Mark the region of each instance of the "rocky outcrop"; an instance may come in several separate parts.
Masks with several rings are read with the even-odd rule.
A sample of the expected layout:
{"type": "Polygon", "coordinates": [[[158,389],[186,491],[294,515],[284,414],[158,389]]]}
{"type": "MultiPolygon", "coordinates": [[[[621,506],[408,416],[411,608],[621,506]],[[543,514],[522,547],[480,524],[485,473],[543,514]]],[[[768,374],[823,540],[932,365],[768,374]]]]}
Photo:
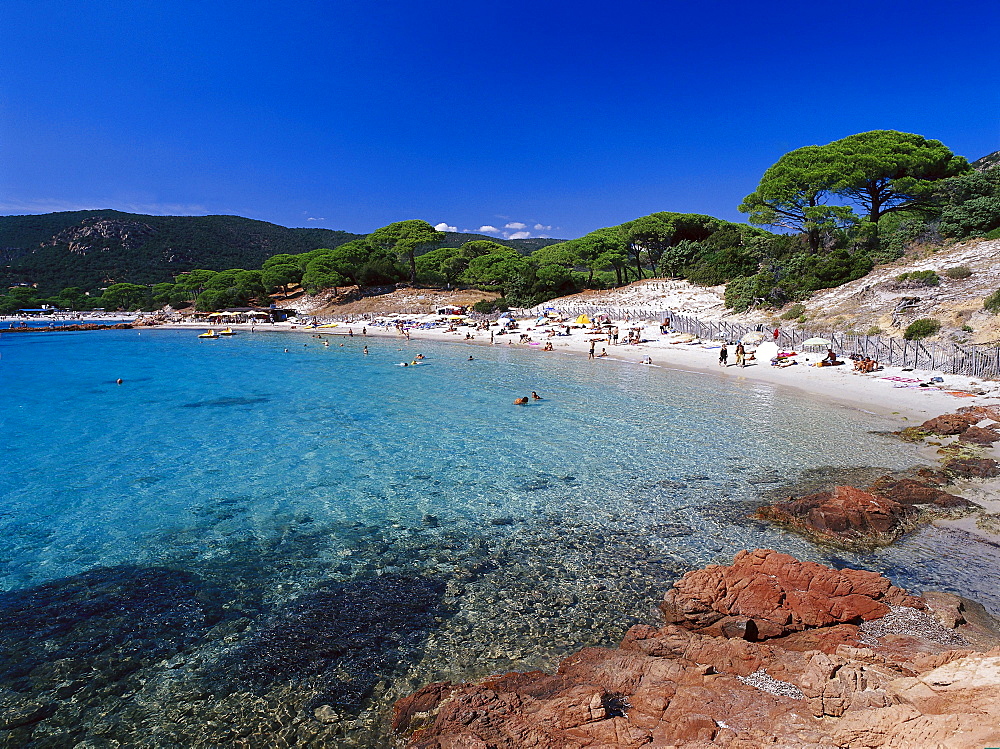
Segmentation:
{"type": "Polygon", "coordinates": [[[65,245],[72,254],[84,255],[96,251],[106,251],[119,247],[130,252],[145,244],[156,231],[144,222],[113,219],[90,218],[84,220],[78,225],[69,227],[61,231],[50,240],[42,243],[42,247],[65,245]]]}
{"type": "Polygon", "coordinates": [[[1000,476],[1000,462],[990,458],[954,458],[944,463],[943,467],[945,472],[957,478],[992,478],[1000,476]]]}
{"type": "Polygon", "coordinates": [[[28,333],[51,332],[69,332],[99,330],[124,329],[132,329],[135,325],[131,323],[103,324],[90,323],[81,323],[83,324],[51,325],[47,327],[12,327],[1,330],[4,333],[13,333],[17,332],[28,333]]]}
{"type": "Polygon", "coordinates": [[[926,421],[919,426],[918,429],[927,433],[945,436],[954,435],[959,435],[970,426],[980,421],[979,417],[975,415],[966,413],[966,414],[954,413],[956,414],[945,414],[926,421]]]}
{"type": "MultiPolygon", "coordinates": [[[[1000,649],[978,653],[972,646],[955,649],[944,643],[962,641],[941,622],[921,610],[926,605],[872,572],[832,569],[760,549],[739,554],[731,567],[714,566],[686,574],[665,596],[664,609],[677,623],[632,626],[618,649],[587,648],[562,661],[556,673],[511,673],[470,684],[434,683],[395,703],[393,729],[413,749],[532,747],[539,749],[598,747],[799,747],[980,747],[1000,743],[1000,649]],[[710,632],[724,618],[772,622],[789,634],[761,643],[710,632]]],[[[942,610],[961,609],[943,595],[942,610]]]]}
{"type": "Polygon", "coordinates": [[[873,491],[900,504],[913,506],[924,505],[933,505],[943,508],[964,507],[970,505],[969,501],[962,497],[947,492],[935,486],[913,479],[894,480],[890,477],[883,477],[872,487],[873,491]]]}
{"type": "Polygon", "coordinates": [[[743,638],[750,640],[778,637],[806,629],[845,623],[856,624],[887,615],[890,605],[922,606],[919,600],[911,597],[878,574],[852,569],[834,570],[812,562],[800,562],[789,555],[767,550],[737,553],[731,566],[712,565],[686,574],[666,594],[660,607],[666,622],[682,625],[695,631],[732,636],[721,630],[730,620],[749,623],[751,635],[743,638]]]}
{"type": "Polygon", "coordinates": [[[760,507],[755,514],[758,518],[798,531],[815,541],[850,549],[867,548],[889,544],[915,526],[917,512],[912,506],[850,486],[837,486],[833,490],[821,492],[760,507]]]}
{"type": "Polygon", "coordinates": [[[1000,433],[992,423],[980,427],[980,423],[987,420],[991,422],[1000,421],[1000,414],[996,408],[991,406],[972,406],[961,409],[956,413],[946,414],[933,418],[910,430],[912,435],[919,438],[927,435],[956,436],[960,442],[977,445],[988,446],[1000,440],[1000,433]]]}

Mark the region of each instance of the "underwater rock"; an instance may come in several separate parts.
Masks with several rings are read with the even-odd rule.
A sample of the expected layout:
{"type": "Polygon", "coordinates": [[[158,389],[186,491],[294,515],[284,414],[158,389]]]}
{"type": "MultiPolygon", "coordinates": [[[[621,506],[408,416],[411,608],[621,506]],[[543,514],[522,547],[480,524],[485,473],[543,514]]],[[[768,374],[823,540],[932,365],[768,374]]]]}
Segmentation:
{"type": "Polygon", "coordinates": [[[867,548],[889,544],[914,527],[917,513],[914,507],[849,486],[837,486],[831,491],[825,491],[786,501],[763,506],[757,509],[755,516],[799,532],[815,541],[850,549],[867,548]]]}
{"type": "Polygon", "coordinates": [[[951,494],[933,486],[929,486],[913,479],[903,479],[895,482],[889,476],[873,485],[873,492],[903,505],[925,505],[932,504],[942,507],[956,507],[966,506],[971,503],[964,498],[951,494]]]}

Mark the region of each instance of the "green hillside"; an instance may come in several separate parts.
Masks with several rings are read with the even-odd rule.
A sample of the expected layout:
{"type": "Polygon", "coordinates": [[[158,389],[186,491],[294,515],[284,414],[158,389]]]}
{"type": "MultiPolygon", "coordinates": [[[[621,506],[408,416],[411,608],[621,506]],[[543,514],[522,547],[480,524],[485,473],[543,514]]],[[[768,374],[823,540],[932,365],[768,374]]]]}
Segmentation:
{"type": "Polygon", "coordinates": [[[258,269],[266,258],[279,253],[299,253],[322,247],[335,247],[363,235],[317,228],[292,229],[265,222],[234,216],[152,216],[108,210],[95,210],[24,216],[0,216],[0,284],[7,286],[21,283],[38,284],[40,291],[53,293],[70,286],[93,290],[117,282],[148,284],[171,280],[178,273],[196,268],[219,270],[237,267],[258,269]]]}
{"type": "MultiPolygon", "coordinates": [[[[235,216],[156,216],[126,213],[113,210],[94,210],[19,216],[0,216],[0,288],[18,284],[38,284],[40,293],[55,293],[69,286],[93,291],[117,282],[148,284],[170,281],[180,272],[196,269],[260,268],[266,258],[279,254],[298,254],[322,247],[333,248],[364,235],[319,228],[288,228],[262,221],[235,216]]],[[[526,254],[560,240],[548,239],[497,240],[478,234],[447,233],[443,246],[458,247],[473,239],[492,239],[526,254]]]]}

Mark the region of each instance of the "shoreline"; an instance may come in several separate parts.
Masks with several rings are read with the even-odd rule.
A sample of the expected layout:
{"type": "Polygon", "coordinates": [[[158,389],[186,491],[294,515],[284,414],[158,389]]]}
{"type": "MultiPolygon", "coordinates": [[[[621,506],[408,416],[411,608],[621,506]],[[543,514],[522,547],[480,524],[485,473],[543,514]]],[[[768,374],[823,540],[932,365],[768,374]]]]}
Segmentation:
{"type": "MultiPolygon", "coordinates": [[[[641,331],[647,342],[633,345],[596,343],[597,352],[608,348],[607,360],[624,362],[642,366],[641,360],[649,355],[653,367],[696,374],[709,374],[738,383],[760,382],[796,390],[838,405],[885,417],[898,422],[902,428],[963,406],[1000,404],[1000,382],[984,381],[969,377],[922,370],[907,372],[899,367],[889,367],[871,374],[854,373],[849,362],[841,366],[817,368],[806,364],[780,369],[756,361],[743,369],[732,364],[722,369],[717,362],[719,345],[706,349],[706,341],[695,344],[669,343],[655,325],[645,325],[641,331]],[[958,397],[935,387],[919,387],[918,382],[927,382],[933,376],[941,377],[947,389],[955,391],[984,391],[982,395],[958,397]],[[912,382],[885,379],[890,377],[901,378],[912,382]]],[[[363,326],[368,328],[367,337],[406,340],[395,329],[375,326],[368,323],[339,323],[337,328],[316,328],[278,323],[253,326],[257,332],[281,332],[347,336],[346,329],[353,329],[357,338],[363,326]]],[[[590,338],[597,334],[575,330],[570,337],[545,338],[553,343],[553,352],[541,351],[541,345],[515,342],[519,334],[497,337],[494,346],[507,346],[543,355],[553,353],[588,356],[590,338]]],[[[463,339],[468,329],[451,332],[441,329],[411,329],[410,343],[429,341],[484,346],[491,346],[483,331],[475,331],[471,340],[463,339]]],[[[214,326],[186,323],[170,323],[152,329],[205,330],[214,326]]],[[[522,321],[520,330],[534,337],[545,335],[522,321]]],[[[821,353],[802,353],[798,358],[815,362],[821,358],[821,353]]],[[[234,324],[230,328],[243,332],[251,331],[251,324],[234,324]]]]}

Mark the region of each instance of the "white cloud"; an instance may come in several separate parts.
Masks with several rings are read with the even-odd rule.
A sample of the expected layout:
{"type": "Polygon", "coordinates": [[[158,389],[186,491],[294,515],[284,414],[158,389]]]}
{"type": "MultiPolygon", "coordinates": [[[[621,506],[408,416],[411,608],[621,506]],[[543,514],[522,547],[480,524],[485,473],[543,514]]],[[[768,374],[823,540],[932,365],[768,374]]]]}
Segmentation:
{"type": "Polygon", "coordinates": [[[500,231],[499,229],[491,225],[484,225],[479,228],[479,232],[484,233],[499,233],[500,231]]]}
{"type": "Polygon", "coordinates": [[[552,229],[552,226],[548,226],[538,223],[534,224],[534,230],[539,231],[547,231],[552,229]]]}
{"type": "Polygon", "coordinates": [[[527,225],[521,222],[510,222],[505,225],[504,229],[509,229],[522,230],[527,229],[527,225]]]}
{"type": "Polygon", "coordinates": [[[305,220],[312,222],[321,221],[325,221],[326,219],[322,217],[309,217],[305,220]]]}
{"type": "Polygon", "coordinates": [[[518,231],[510,234],[505,233],[506,239],[521,239],[528,238],[532,235],[527,231],[518,231]]]}
{"type": "Polygon", "coordinates": [[[434,227],[437,231],[446,232],[457,232],[457,226],[450,226],[445,222],[441,222],[434,227]]]}

